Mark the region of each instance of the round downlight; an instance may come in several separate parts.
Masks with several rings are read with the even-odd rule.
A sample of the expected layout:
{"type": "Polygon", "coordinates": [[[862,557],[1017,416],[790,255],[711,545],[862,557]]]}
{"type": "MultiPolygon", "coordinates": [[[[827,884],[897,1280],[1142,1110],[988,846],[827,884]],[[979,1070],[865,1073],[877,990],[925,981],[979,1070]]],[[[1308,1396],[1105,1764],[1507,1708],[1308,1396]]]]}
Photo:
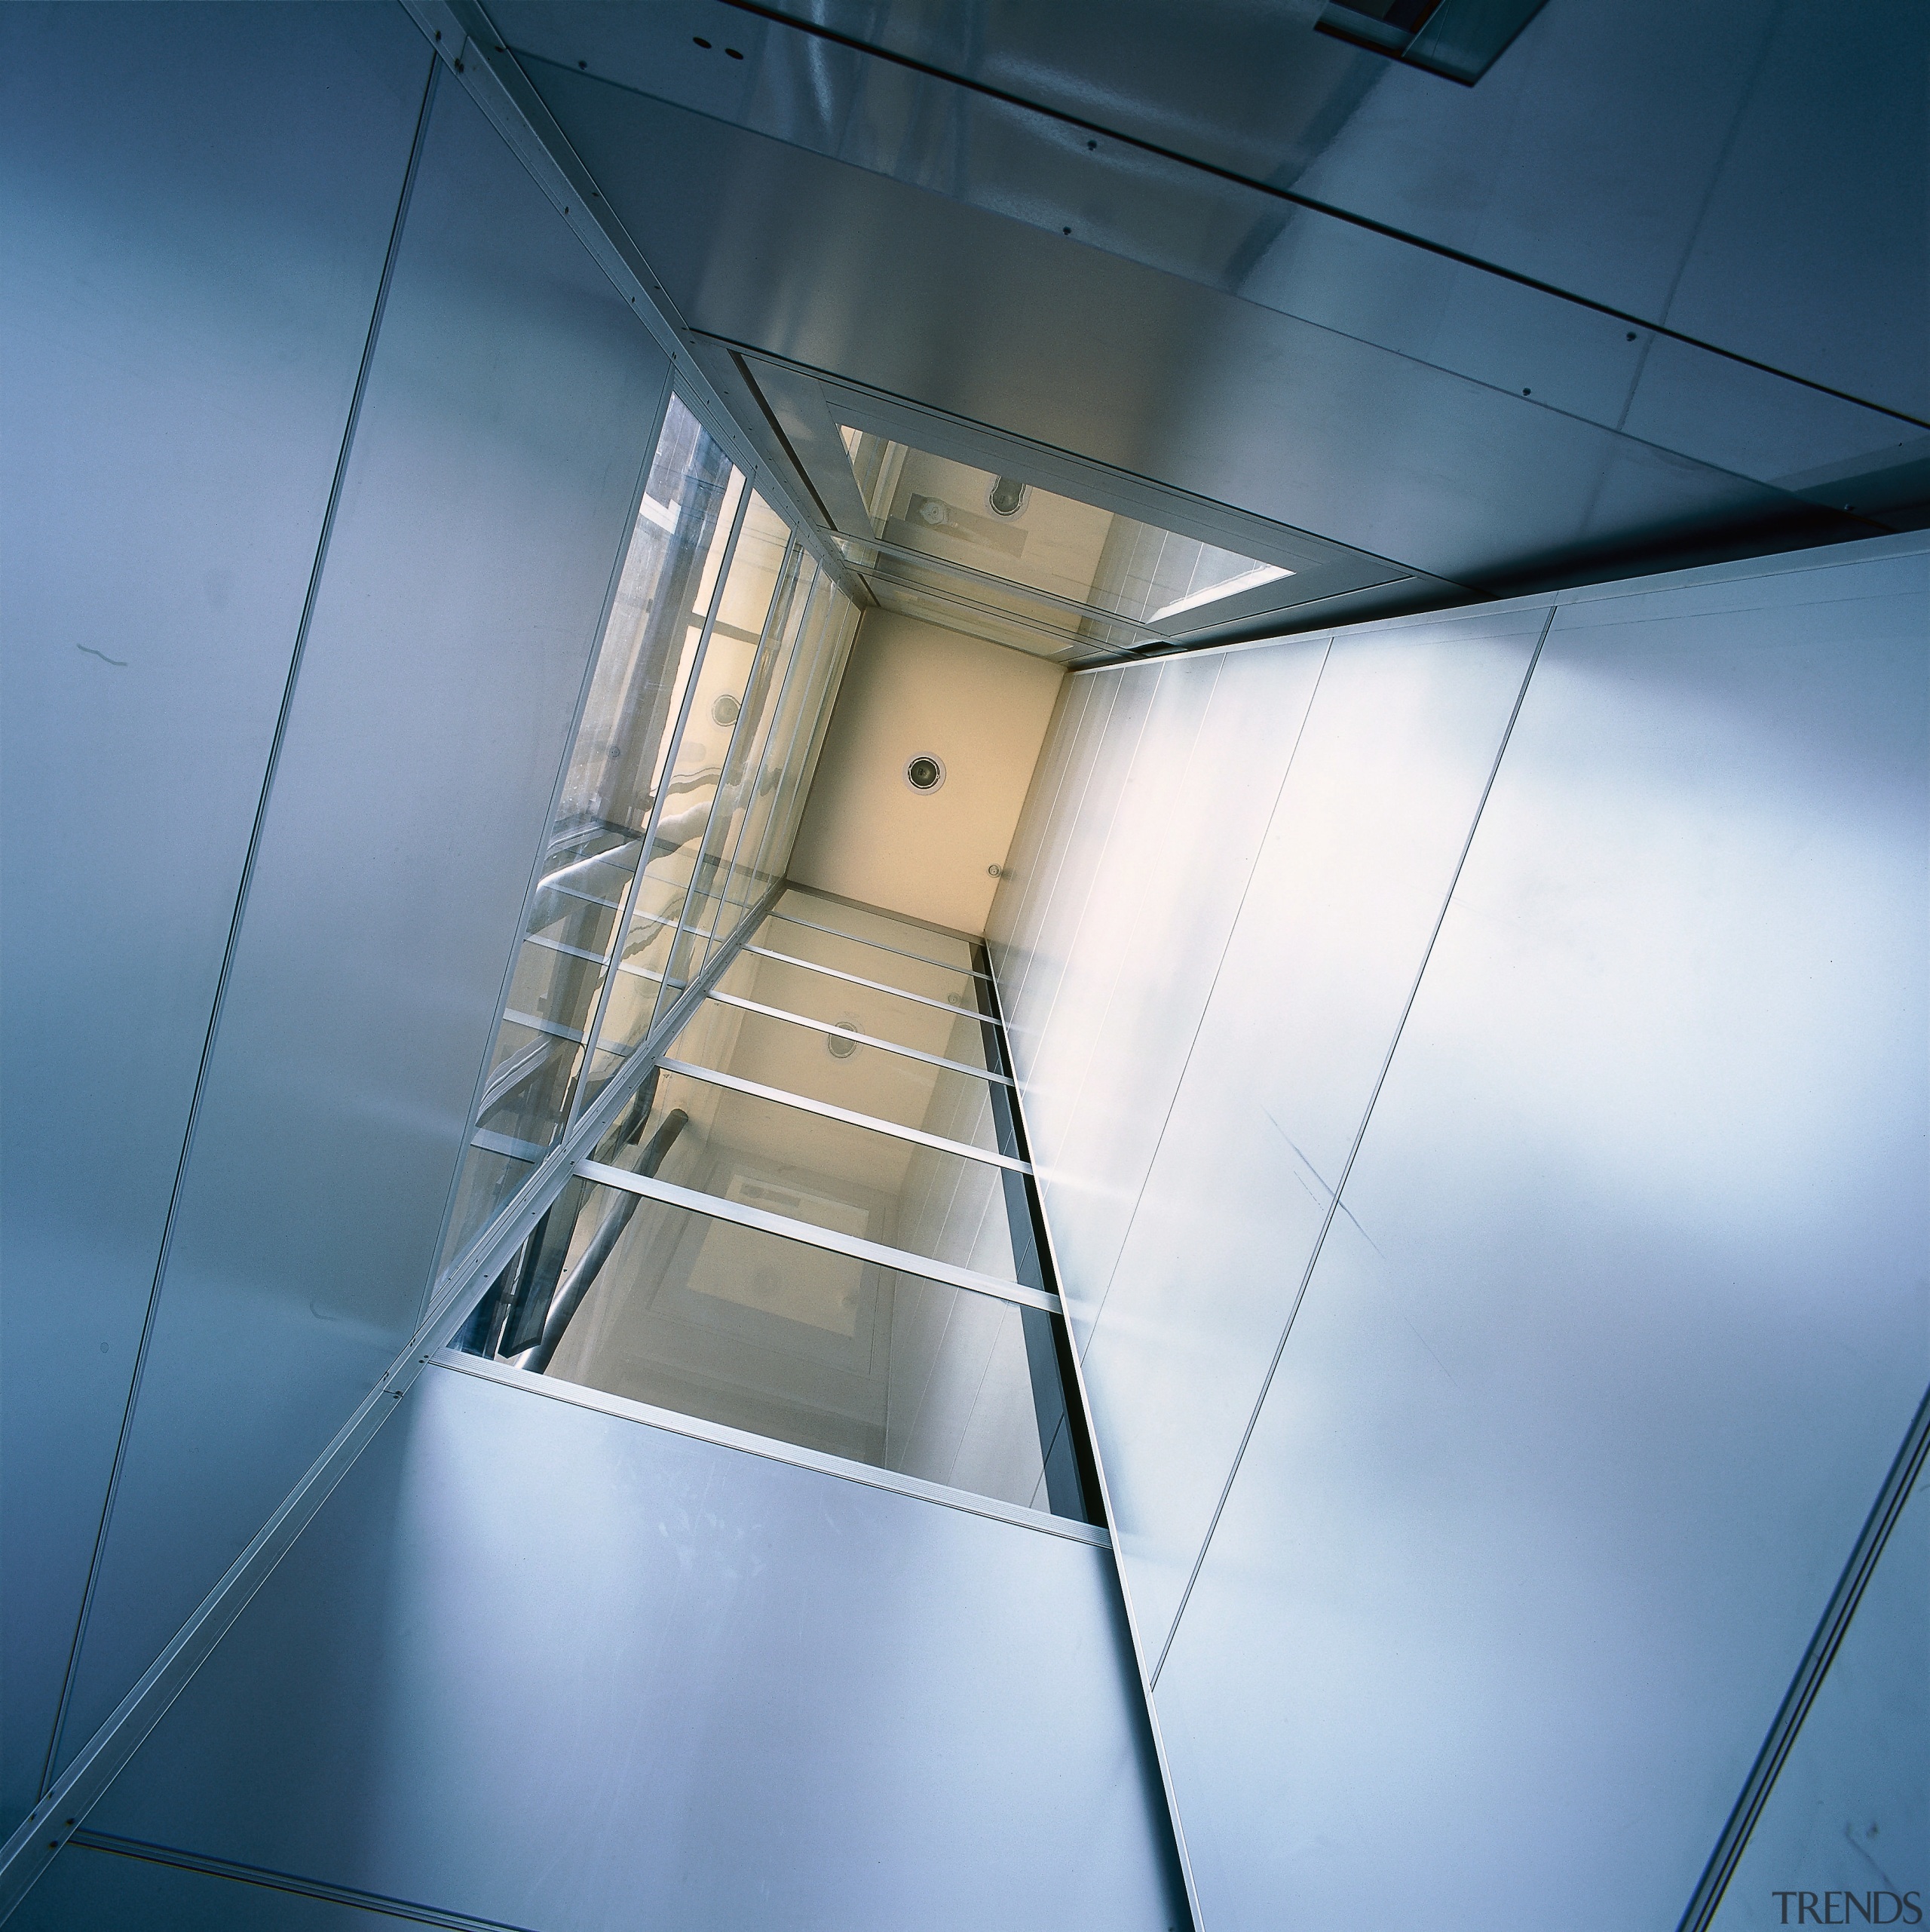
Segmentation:
{"type": "Polygon", "coordinates": [[[945,781],[946,769],[943,761],[933,754],[920,753],[908,760],[904,768],[904,777],[908,786],[915,792],[928,795],[941,788],[945,781]]]}
{"type": "Polygon", "coordinates": [[[1018,516],[1025,508],[1029,497],[1029,487],[1018,480],[1004,477],[995,477],[988,491],[987,505],[994,516],[1006,519],[1018,516]]]}

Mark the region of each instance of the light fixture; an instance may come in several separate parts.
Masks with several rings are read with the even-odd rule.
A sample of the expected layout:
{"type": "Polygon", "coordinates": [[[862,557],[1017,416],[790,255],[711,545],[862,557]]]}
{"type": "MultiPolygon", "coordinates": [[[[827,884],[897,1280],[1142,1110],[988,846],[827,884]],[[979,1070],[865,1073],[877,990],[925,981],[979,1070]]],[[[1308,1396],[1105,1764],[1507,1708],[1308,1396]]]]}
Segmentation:
{"type": "Polygon", "coordinates": [[[1029,487],[1018,480],[1001,476],[993,478],[987,494],[988,507],[994,515],[1003,518],[1015,517],[1023,511],[1029,499],[1029,487]]]}
{"type": "Polygon", "coordinates": [[[835,1023],[842,1031],[827,1034],[825,1039],[826,1050],[833,1059],[847,1061],[856,1053],[859,1043],[856,1039],[847,1036],[859,1031],[855,1018],[847,1016],[835,1023]]]}
{"type": "Polygon", "coordinates": [[[927,795],[941,788],[945,781],[946,771],[943,761],[932,753],[919,753],[909,759],[904,768],[904,777],[908,786],[915,792],[927,795]]]}

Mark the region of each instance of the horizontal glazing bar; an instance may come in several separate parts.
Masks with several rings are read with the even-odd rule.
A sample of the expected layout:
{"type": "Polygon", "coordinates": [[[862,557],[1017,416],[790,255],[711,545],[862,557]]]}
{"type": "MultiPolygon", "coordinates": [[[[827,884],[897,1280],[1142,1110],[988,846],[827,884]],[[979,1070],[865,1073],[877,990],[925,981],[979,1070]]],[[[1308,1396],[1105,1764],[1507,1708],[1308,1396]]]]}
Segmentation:
{"type": "Polygon", "coordinates": [[[1032,1171],[1028,1164],[1015,1158],[933,1134],[712,1069],[665,1057],[658,1063],[663,1070],[761,1099],[769,1100],[949,1154],[1028,1174],[1032,1171]]]}
{"type": "Polygon", "coordinates": [[[776,1008],[731,994],[713,992],[708,996],[715,1001],[786,1022],[841,1039],[848,1040],[983,1080],[1010,1087],[1013,1083],[1005,1076],[979,1066],[929,1053],[823,1021],[776,1008]]]}
{"type": "Polygon", "coordinates": [[[550,1145],[540,1145],[485,1128],[478,1128],[472,1136],[471,1144],[481,1149],[535,1164],[547,1158],[551,1150],[550,1145]]]}
{"type": "Polygon", "coordinates": [[[585,1037],[583,1032],[541,1017],[512,1009],[505,1009],[503,1019],[517,1026],[580,1044],[585,1037]]]}
{"type": "Polygon", "coordinates": [[[604,897],[573,886],[559,884],[552,885],[546,882],[538,890],[553,892],[614,910],[620,909],[622,901],[604,897]]]}
{"type": "MultiPolygon", "coordinates": [[[[990,976],[954,962],[934,959],[928,955],[910,952],[904,948],[890,946],[880,940],[804,919],[790,912],[776,912],[770,916],[833,937],[848,940],[958,974],[969,974],[973,977],[985,979],[990,976]]],[[[791,891],[801,890],[792,886],[791,891]]]]}
{"type": "Polygon", "coordinates": [[[431,1357],[434,1366],[610,1415],[876,1488],[1103,1549],[1111,1548],[1111,1536],[1105,1527],[1004,1502],[969,1490],[946,1486],[627,1397],[446,1348],[431,1357]]]}
{"type": "Polygon", "coordinates": [[[1058,1296],[993,1277],[783,1216],[587,1159],[578,1162],[573,1171],[581,1178],[669,1205],[920,1277],[1056,1314],[1061,1309],[1058,1296]]]}
{"type": "Polygon", "coordinates": [[[600,965],[604,962],[606,955],[536,934],[526,934],[524,943],[600,965]]]}
{"type": "Polygon", "coordinates": [[[633,836],[616,845],[587,855],[544,876],[540,882],[541,887],[559,890],[559,882],[571,874],[587,869],[599,864],[615,864],[620,855],[635,849],[641,842],[633,836]]]}
{"type": "Polygon", "coordinates": [[[937,1000],[895,986],[764,946],[751,943],[743,949],[747,953],[767,958],[954,1014],[964,1010],[948,1001],[937,1000]]]}

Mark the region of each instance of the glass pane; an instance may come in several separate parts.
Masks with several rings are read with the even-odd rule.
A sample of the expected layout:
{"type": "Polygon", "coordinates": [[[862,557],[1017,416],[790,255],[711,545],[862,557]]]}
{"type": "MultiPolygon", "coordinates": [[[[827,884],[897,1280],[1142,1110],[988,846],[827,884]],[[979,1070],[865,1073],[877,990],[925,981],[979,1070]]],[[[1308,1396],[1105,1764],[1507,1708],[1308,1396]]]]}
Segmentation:
{"type": "Polygon", "coordinates": [[[974,977],[967,971],[936,965],[878,946],[818,929],[774,913],[752,943],[796,958],[804,959],[913,993],[967,1007],[974,1001],[974,977]]]}
{"type": "Polygon", "coordinates": [[[772,1186],[789,1187],[813,1200],[842,1203],[853,1216],[846,1228],[868,1239],[1008,1281],[1017,1280],[1006,1208],[1004,1169],[717,1085],[664,1072],[655,1090],[656,1118],[680,1109],[688,1118],[677,1143],[677,1157],[661,1169],[663,1177],[713,1191],[723,1187],[718,1175],[755,1173],[772,1186]]]}
{"type": "Polygon", "coordinates": [[[796,632],[792,612],[802,552],[792,544],[787,525],[754,497],[724,594],[724,605],[737,619],[728,633],[720,614],[712,658],[728,669],[729,684],[711,707],[710,716],[727,729],[703,833],[690,857],[683,923],[688,930],[672,955],[672,971],[685,980],[701,966],[708,934],[729,933],[742,912],[724,901],[722,873],[756,774],[753,763],[796,632]]]}
{"type": "MultiPolygon", "coordinates": [[[[807,686],[816,667],[827,603],[815,560],[801,556],[789,618],[783,658],[766,686],[767,695],[755,741],[743,760],[743,782],[721,897],[737,917],[759,900],[769,883],[758,875],[757,863],[807,686]]],[[[723,942],[712,940],[709,950],[723,942]]]]}
{"type": "Polygon", "coordinates": [[[682,403],[673,397],[669,406],[597,655],[492,1056],[481,1124],[542,1148],[561,1135],[575,1093],[584,1039],[594,1022],[623,906],[630,893],[653,804],[744,480],[682,403]]]}
{"type": "Polygon", "coordinates": [[[959,1006],[933,1006],[746,950],[734,959],[713,989],[848,1031],[979,1069],[988,1066],[983,1023],[966,1004],[970,995],[955,995],[959,1006]]]}
{"type": "Polygon", "coordinates": [[[885,914],[814,894],[806,888],[794,886],[787,891],[773,910],[863,941],[890,947],[926,960],[968,971],[975,964],[970,943],[885,914]]]}
{"type": "MultiPolygon", "coordinates": [[[[749,499],[708,638],[691,679],[682,734],[666,754],[663,805],[648,858],[642,871],[621,949],[621,960],[633,971],[617,974],[600,1037],[605,1047],[633,1046],[646,1034],[667,969],[677,929],[705,838],[789,535],[785,524],[753,492],[749,499]]],[[[617,1062],[608,1052],[599,1052],[588,1090],[593,1096],[617,1062]]],[[[672,1000],[686,975],[679,970],[668,991],[672,1000]]]]}
{"type": "Polygon", "coordinates": [[[888,603],[923,614],[933,600],[1029,630],[1006,639],[1022,649],[1055,654],[1065,644],[1114,650],[1181,633],[1210,620],[1213,604],[1292,578],[1292,571],[867,433],[846,431],[846,445],[872,520],[874,542],[846,537],[840,546],[888,603]]]}
{"type": "MultiPolygon", "coordinates": [[[[1049,1317],[1034,1311],[611,1188],[593,1187],[577,1222],[556,1308],[562,1328],[545,1372],[605,1392],[1029,1507],[1049,1510],[1045,1455],[1066,1427],[1056,1373],[1034,1375],[1033,1352],[1052,1349],[1049,1317]],[[571,1281],[588,1259],[587,1285],[571,1281]]],[[[707,1172],[723,1199],[867,1239],[873,1216],[847,1198],[777,1177],[758,1157],[712,1155],[697,1143],[663,1165],[707,1172]]]]}
{"type": "Polygon", "coordinates": [[[472,1145],[467,1154],[458,1185],[456,1199],[438,1266],[438,1272],[458,1256],[535,1167],[534,1161],[515,1158],[492,1148],[472,1145]]]}
{"type": "Polygon", "coordinates": [[[826,577],[821,576],[804,648],[812,652],[807,678],[800,688],[795,717],[786,727],[787,744],[758,855],[744,889],[747,895],[759,900],[781,879],[792,848],[804,793],[828,720],[835,692],[858,621],[857,608],[826,577]]]}
{"type": "Polygon", "coordinates": [[[1001,1151],[989,1083],[979,1078],[856,1044],[713,1001],[706,1001],[666,1051],[669,1058],[727,1072],[780,1090],[824,1101],[857,1113],[993,1152],[1001,1151]]]}

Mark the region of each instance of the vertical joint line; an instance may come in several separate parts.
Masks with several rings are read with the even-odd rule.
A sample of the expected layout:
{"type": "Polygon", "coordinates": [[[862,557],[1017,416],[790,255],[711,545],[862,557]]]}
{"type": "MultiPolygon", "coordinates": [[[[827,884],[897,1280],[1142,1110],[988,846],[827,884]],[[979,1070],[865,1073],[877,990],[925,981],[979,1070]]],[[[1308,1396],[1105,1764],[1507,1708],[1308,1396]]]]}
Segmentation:
{"type": "Polygon", "coordinates": [[[1413,982],[1330,1201],[1212,1515],[1166,1634],[1150,1682],[1155,1688],[1202,1570],[1220,1521],[1340,1203],[1347,1182],[1441,931],[1559,605],[1552,603],[1538,635],[1413,982]]]}
{"type": "Polygon", "coordinates": [[[397,207],[350,403],[237,888],[160,1244],[99,1525],[35,1799],[44,1799],[54,1783],[72,1704],[85,1635],[96,1596],[107,1540],[121,1481],[195,1139],[271,794],[404,228],[418,175],[438,79],[439,64],[432,53],[397,207]]]}
{"type": "Polygon", "coordinates": [[[1930,1391],[1927,1389],[1850,1555],[1678,1926],[1678,1932],[1703,1932],[1714,1918],[1772,1789],[1842,1642],[1930,1450],[1930,1391]]]}

